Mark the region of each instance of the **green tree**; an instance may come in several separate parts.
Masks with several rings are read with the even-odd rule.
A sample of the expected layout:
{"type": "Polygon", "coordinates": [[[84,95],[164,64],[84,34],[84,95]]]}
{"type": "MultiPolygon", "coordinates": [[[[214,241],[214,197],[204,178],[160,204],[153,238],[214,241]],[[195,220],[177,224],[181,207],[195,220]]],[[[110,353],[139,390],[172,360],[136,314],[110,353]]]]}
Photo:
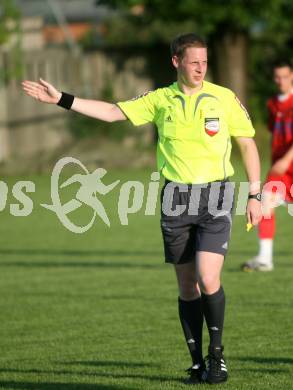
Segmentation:
{"type": "Polygon", "coordinates": [[[157,41],[168,42],[177,32],[196,31],[208,38],[212,54],[212,66],[213,78],[219,83],[235,90],[242,100],[246,101],[248,82],[248,64],[251,42],[256,40],[264,45],[263,49],[278,52],[283,51],[288,44],[292,32],[293,6],[292,0],[228,0],[224,1],[218,0],[108,0],[104,3],[120,9],[125,18],[117,17],[108,30],[109,39],[118,44],[129,43],[151,43],[157,41]]]}
{"type": "Polygon", "coordinates": [[[19,25],[20,17],[20,13],[12,0],[1,0],[0,7],[0,53],[4,45],[8,45],[7,46],[4,51],[9,51],[9,67],[4,68],[1,64],[0,71],[0,82],[7,81],[13,77],[20,75],[21,71],[20,50],[20,23],[19,25]],[[11,37],[17,37],[14,41],[10,43],[11,37]]]}
{"type": "Polygon", "coordinates": [[[0,46],[7,42],[8,41],[11,34],[17,33],[19,30],[18,24],[19,16],[19,12],[12,0],[1,0],[0,7],[0,46]]]}

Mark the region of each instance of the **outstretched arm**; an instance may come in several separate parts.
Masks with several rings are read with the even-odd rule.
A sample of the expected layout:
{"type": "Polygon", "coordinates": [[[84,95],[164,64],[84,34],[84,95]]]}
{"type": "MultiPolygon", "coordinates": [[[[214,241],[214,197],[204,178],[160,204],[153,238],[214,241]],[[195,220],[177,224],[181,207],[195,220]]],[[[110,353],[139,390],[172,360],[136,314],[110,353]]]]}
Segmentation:
{"type": "MultiPolygon", "coordinates": [[[[258,151],[255,142],[253,138],[245,137],[236,137],[236,141],[240,149],[245,168],[249,182],[249,194],[255,194],[260,192],[260,161],[258,151]]],[[[247,205],[247,219],[248,223],[253,223],[251,224],[256,225],[259,223],[262,216],[261,213],[261,205],[259,201],[255,199],[249,199],[247,205]]]]}
{"type": "MultiPolygon", "coordinates": [[[[108,103],[103,101],[87,99],[82,99],[75,96],[71,109],[84,115],[105,121],[110,122],[118,121],[127,119],[125,115],[116,104],[108,103]]],[[[22,86],[27,95],[32,97],[37,100],[44,103],[53,104],[57,104],[61,97],[61,92],[57,90],[54,86],[44,80],[40,78],[40,82],[34,82],[26,80],[22,82],[22,86]]]]}

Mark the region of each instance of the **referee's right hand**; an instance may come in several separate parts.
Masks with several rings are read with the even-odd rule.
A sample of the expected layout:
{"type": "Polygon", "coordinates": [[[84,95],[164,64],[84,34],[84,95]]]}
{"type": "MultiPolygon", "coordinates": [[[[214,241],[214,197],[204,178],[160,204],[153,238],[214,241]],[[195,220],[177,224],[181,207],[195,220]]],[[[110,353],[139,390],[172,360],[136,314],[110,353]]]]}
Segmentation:
{"type": "Polygon", "coordinates": [[[53,104],[57,104],[61,97],[61,92],[60,92],[54,87],[51,84],[40,78],[39,82],[35,82],[26,80],[22,82],[22,87],[26,94],[41,102],[46,103],[53,104]]]}

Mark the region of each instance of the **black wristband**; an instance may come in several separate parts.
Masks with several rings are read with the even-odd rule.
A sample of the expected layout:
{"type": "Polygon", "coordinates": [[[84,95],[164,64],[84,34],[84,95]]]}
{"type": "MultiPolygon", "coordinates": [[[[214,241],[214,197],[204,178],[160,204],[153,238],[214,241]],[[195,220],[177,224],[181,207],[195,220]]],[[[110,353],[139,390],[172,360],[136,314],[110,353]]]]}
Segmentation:
{"type": "Polygon", "coordinates": [[[261,193],[256,193],[258,194],[249,194],[248,199],[257,199],[255,200],[261,201],[261,193]]]}
{"type": "Polygon", "coordinates": [[[64,92],[63,91],[60,99],[57,103],[57,105],[62,107],[68,110],[70,110],[74,100],[74,96],[64,92]]]}

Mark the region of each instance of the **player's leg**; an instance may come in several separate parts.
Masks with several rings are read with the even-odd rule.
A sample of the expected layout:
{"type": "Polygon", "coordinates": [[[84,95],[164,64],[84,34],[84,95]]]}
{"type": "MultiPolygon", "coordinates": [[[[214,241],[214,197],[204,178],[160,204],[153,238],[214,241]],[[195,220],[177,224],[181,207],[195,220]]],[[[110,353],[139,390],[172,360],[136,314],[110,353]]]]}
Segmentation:
{"type": "Polygon", "coordinates": [[[166,208],[164,205],[172,205],[172,211],[179,205],[187,205],[190,197],[190,192],[183,191],[184,189],[177,185],[174,191],[172,186],[162,188],[161,198],[162,202],[161,225],[164,245],[165,257],[165,261],[174,265],[179,288],[178,304],[179,316],[185,338],[192,360],[192,367],[188,370],[190,375],[187,383],[199,383],[204,369],[202,351],[202,337],[203,317],[200,294],[197,284],[195,264],[195,258],[196,250],[195,246],[196,238],[196,229],[190,222],[192,218],[185,213],[178,216],[172,216],[167,213],[163,212],[166,208]]]}
{"type": "Polygon", "coordinates": [[[273,244],[276,230],[275,225],[275,208],[282,204],[291,201],[290,188],[293,181],[291,175],[286,174],[281,176],[279,175],[269,174],[264,187],[262,205],[263,218],[259,224],[258,230],[259,244],[259,252],[256,256],[242,265],[242,269],[245,271],[272,271],[274,267],[273,262],[273,244]]]}
{"type": "Polygon", "coordinates": [[[192,261],[187,263],[174,265],[178,283],[179,293],[178,302],[179,316],[185,338],[192,360],[192,367],[187,371],[190,375],[186,382],[194,384],[201,382],[203,373],[205,369],[202,352],[202,341],[203,319],[203,315],[200,291],[197,281],[195,259],[192,261]]]}
{"type": "Polygon", "coordinates": [[[184,264],[178,264],[174,265],[177,278],[179,291],[178,304],[179,314],[180,320],[187,344],[192,360],[193,365],[202,364],[203,360],[202,351],[202,339],[203,317],[200,292],[197,282],[196,273],[195,260],[184,264]]]}
{"type": "Polygon", "coordinates": [[[209,333],[210,341],[207,360],[207,381],[210,383],[218,383],[226,381],[228,376],[226,365],[223,354],[222,336],[224,324],[225,302],[225,294],[220,279],[221,272],[224,260],[224,255],[222,254],[203,251],[199,251],[197,254],[197,260],[196,264],[197,268],[198,280],[201,292],[203,313],[205,318],[209,333]]]}
{"type": "Polygon", "coordinates": [[[216,347],[222,347],[222,337],[224,320],[225,302],[225,296],[223,288],[220,281],[220,275],[224,260],[224,256],[220,254],[202,251],[197,253],[197,260],[196,264],[198,276],[198,280],[201,292],[203,310],[207,325],[210,337],[210,345],[216,347]]]}
{"type": "Polygon", "coordinates": [[[189,377],[185,383],[196,384],[202,382],[202,375],[205,371],[205,367],[202,354],[202,338],[203,316],[200,293],[197,283],[195,261],[195,231],[192,227],[185,224],[181,227],[181,219],[177,225],[164,222],[162,229],[163,233],[166,262],[173,263],[176,273],[179,288],[178,305],[179,316],[187,346],[191,355],[192,365],[188,370],[189,377]]]}
{"type": "Polygon", "coordinates": [[[242,269],[247,272],[255,270],[258,271],[272,271],[274,267],[273,266],[273,244],[275,233],[275,214],[274,209],[276,205],[280,200],[278,194],[270,192],[264,192],[262,205],[263,217],[259,224],[258,229],[259,247],[259,251],[257,255],[253,258],[242,265],[242,269]]]}
{"type": "Polygon", "coordinates": [[[228,181],[224,181],[220,183],[213,183],[209,192],[204,191],[202,202],[203,209],[208,200],[208,213],[204,213],[197,230],[197,248],[196,265],[198,281],[201,292],[203,313],[208,329],[210,338],[210,342],[207,359],[207,377],[206,379],[208,383],[220,383],[226,381],[228,377],[226,365],[223,354],[222,336],[224,324],[225,302],[225,294],[220,280],[221,272],[228,247],[231,233],[232,221],[232,213],[234,197],[234,185],[228,181]],[[219,186],[220,191],[216,191],[219,186]]]}

